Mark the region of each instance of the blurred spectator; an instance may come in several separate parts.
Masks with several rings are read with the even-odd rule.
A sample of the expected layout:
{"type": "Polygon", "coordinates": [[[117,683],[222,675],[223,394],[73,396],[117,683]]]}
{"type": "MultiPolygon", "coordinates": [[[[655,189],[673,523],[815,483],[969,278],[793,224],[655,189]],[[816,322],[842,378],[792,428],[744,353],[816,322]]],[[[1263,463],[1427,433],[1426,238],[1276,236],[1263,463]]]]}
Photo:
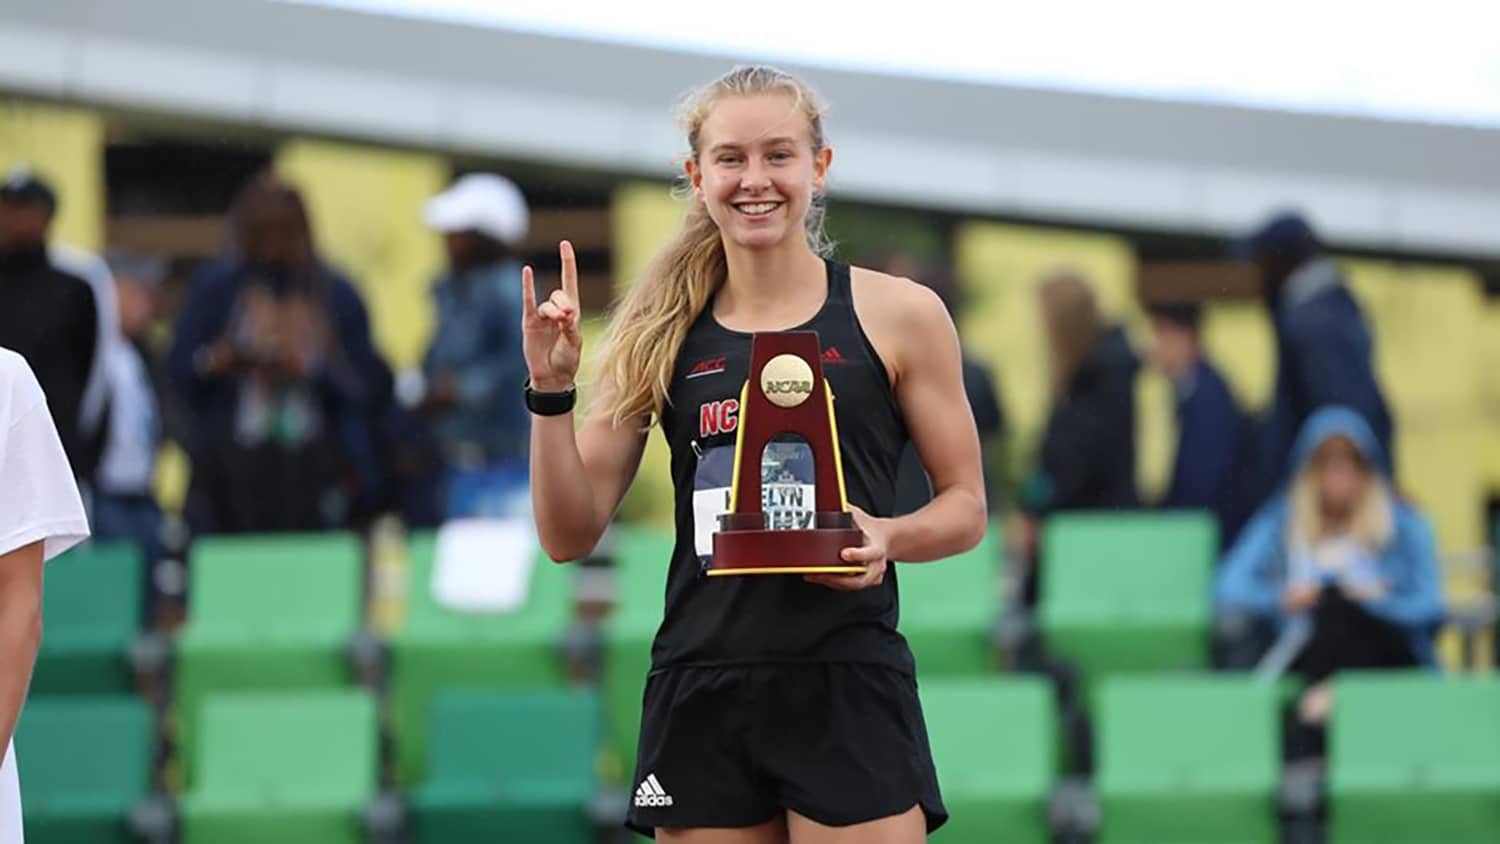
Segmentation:
{"type": "MultiPolygon", "coordinates": [[[[985,481],[988,507],[994,513],[1000,509],[1002,497],[998,493],[998,480],[1002,475],[994,469],[1002,460],[1006,423],[996,384],[996,379],[988,365],[972,357],[965,348],[961,360],[964,388],[980,440],[985,472],[985,481]]],[[[896,487],[897,498],[893,516],[913,512],[932,499],[931,485],[914,447],[908,442],[899,466],[896,487]]],[[[883,272],[919,280],[923,275],[915,261],[897,255],[883,264],[883,272]]],[[[950,316],[956,320],[959,303],[959,291],[955,283],[932,285],[947,308],[950,316]]]]}
{"type": "MultiPolygon", "coordinates": [[[[162,414],[155,374],[151,366],[146,336],[156,314],[158,291],[167,274],[167,262],[160,258],[113,253],[106,257],[115,282],[122,341],[114,346],[105,363],[111,399],[111,411],[100,464],[95,475],[94,536],[99,539],[131,541],[141,549],[150,571],[163,554],[162,515],[153,493],[157,455],[162,438],[162,414]]],[[[154,610],[147,604],[148,619],[154,610]]]]}
{"type": "Polygon", "coordinates": [[[1171,382],[1174,390],[1178,443],[1170,484],[1161,506],[1170,509],[1201,509],[1215,514],[1223,547],[1233,542],[1245,518],[1247,492],[1243,482],[1244,473],[1253,470],[1253,433],[1248,418],[1242,414],[1225,380],[1204,354],[1200,333],[1201,309],[1197,304],[1170,304],[1150,307],[1153,340],[1148,362],[1171,382]]]}
{"type": "Polygon", "coordinates": [[[483,514],[498,515],[527,497],[529,414],[519,400],[527,374],[521,343],[521,268],[516,258],[529,228],[529,213],[522,194],[512,182],[495,174],[468,174],[428,202],[423,213],[429,226],[445,235],[449,269],[434,285],[437,327],[423,364],[426,391],[418,410],[431,418],[448,469],[446,515],[450,518],[483,514]]]}
{"type": "MultiPolygon", "coordinates": [[[[1019,503],[1021,514],[1007,530],[1007,543],[1025,559],[1034,559],[1039,518],[1056,511],[1137,507],[1134,380],[1140,364],[1121,327],[1102,325],[1093,290],[1083,278],[1067,272],[1052,275],[1041,285],[1040,302],[1050,355],[1052,405],[1041,443],[1039,463],[1022,486],[1019,503]]],[[[1033,566],[1025,585],[1026,604],[1035,603],[1036,580],[1033,566]]]]}
{"type": "Polygon", "coordinates": [[[49,246],[49,231],[57,209],[58,198],[49,184],[32,171],[20,167],[9,173],[0,185],[0,343],[24,356],[41,384],[73,470],[79,479],[88,479],[99,461],[100,431],[107,404],[107,391],[103,374],[103,358],[115,329],[101,321],[113,319],[113,292],[97,289],[107,283],[107,273],[96,259],[75,250],[49,246]]]}
{"type": "Polygon", "coordinates": [[[170,376],[193,423],[187,446],[194,467],[185,512],[193,532],[304,530],[344,527],[383,506],[389,495],[378,443],[376,416],[389,406],[393,392],[391,373],[373,348],[366,309],[352,284],[317,256],[301,194],[267,174],[253,178],[236,198],[231,214],[231,253],[204,266],[192,283],[176,326],[169,361],[170,376]]]}
{"type": "Polygon", "coordinates": [[[1255,501],[1262,501],[1283,482],[1297,432],[1317,409],[1331,405],[1348,406],[1363,416],[1373,431],[1389,472],[1391,468],[1393,423],[1374,370],[1371,336],[1357,302],[1349,292],[1335,260],[1328,255],[1307,221],[1295,214],[1284,213],[1268,221],[1241,245],[1240,252],[1258,265],[1277,340],[1278,367],[1273,404],[1263,432],[1259,465],[1264,469],[1257,485],[1255,501]]]}
{"type": "Polygon", "coordinates": [[[1309,684],[1298,706],[1298,726],[1315,727],[1325,719],[1330,701],[1327,680],[1339,670],[1390,668],[1435,664],[1434,636],[1445,615],[1435,543],[1429,523],[1414,509],[1394,497],[1375,435],[1360,413],[1348,408],[1330,407],[1317,411],[1304,426],[1295,445],[1294,473],[1285,490],[1258,511],[1224,561],[1216,586],[1216,608],[1226,667],[1248,668],[1275,634],[1307,639],[1293,665],[1309,684]]]}

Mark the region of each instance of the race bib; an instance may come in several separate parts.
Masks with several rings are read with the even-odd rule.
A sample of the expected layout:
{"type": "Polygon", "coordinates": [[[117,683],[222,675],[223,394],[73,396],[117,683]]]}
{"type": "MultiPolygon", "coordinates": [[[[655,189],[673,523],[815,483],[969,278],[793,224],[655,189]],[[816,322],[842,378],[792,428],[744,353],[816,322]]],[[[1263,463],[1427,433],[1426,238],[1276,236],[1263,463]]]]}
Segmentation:
{"type": "MultiPolygon", "coordinates": [[[[761,462],[762,504],[768,530],[812,529],[815,518],[815,465],[811,448],[799,438],[791,437],[770,442],[763,452],[761,462]]],[[[701,567],[706,570],[712,562],[713,536],[717,529],[719,516],[729,511],[733,473],[734,446],[727,445],[710,448],[700,456],[694,480],[693,507],[695,548],[701,567]]]]}

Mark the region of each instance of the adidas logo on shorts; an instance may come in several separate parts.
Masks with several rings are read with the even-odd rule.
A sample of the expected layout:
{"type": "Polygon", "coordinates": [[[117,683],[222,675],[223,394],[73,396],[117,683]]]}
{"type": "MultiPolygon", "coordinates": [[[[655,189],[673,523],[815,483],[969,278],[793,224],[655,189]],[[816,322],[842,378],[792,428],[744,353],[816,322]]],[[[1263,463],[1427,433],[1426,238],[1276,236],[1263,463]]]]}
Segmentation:
{"type": "Polygon", "coordinates": [[[641,782],[635,792],[634,803],[635,807],[669,807],[673,805],[673,798],[665,792],[653,773],[648,775],[645,780],[641,782]]]}

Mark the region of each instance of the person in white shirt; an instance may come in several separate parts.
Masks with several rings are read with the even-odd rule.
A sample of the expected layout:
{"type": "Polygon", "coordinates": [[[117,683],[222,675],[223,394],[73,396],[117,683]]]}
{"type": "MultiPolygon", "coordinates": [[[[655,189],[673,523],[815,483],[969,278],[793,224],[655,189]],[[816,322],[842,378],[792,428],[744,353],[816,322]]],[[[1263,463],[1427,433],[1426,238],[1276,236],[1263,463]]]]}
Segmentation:
{"type": "Polygon", "coordinates": [[[0,745],[6,749],[0,767],[0,844],[21,844],[23,839],[17,766],[11,741],[25,698],[42,633],[42,565],[88,537],[89,528],[79,491],[40,385],[22,356],[8,349],[0,348],[0,745]]]}

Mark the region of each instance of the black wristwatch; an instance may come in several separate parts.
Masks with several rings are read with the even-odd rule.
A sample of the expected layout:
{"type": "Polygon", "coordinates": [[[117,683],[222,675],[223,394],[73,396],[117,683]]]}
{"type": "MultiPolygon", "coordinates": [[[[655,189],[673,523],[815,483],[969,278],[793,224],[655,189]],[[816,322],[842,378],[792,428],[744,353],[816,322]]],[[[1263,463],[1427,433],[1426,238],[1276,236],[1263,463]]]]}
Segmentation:
{"type": "Polygon", "coordinates": [[[563,415],[573,410],[576,402],[576,385],[570,385],[565,391],[557,392],[545,392],[534,390],[528,377],[525,385],[524,392],[526,405],[529,411],[535,415],[546,416],[563,415]]]}

